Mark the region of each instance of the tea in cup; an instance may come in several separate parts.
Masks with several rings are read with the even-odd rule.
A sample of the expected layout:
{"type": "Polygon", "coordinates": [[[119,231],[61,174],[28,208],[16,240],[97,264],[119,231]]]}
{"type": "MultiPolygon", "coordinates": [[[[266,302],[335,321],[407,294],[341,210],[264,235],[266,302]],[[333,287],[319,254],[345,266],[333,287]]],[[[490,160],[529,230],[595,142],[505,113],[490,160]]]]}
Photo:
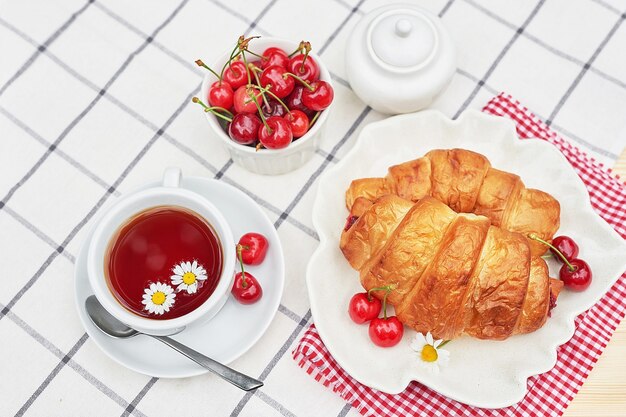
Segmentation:
{"type": "Polygon", "coordinates": [[[196,322],[205,321],[216,315],[226,301],[231,290],[235,263],[235,244],[229,227],[221,213],[203,196],[180,187],[180,169],[169,169],[165,172],[162,186],[151,188],[123,197],[110,208],[95,227],[88,254],[88,270],[90,283],[97,298],[107,311],[129,326],[146,333],[158,335],[173,334],[196,322]]]}

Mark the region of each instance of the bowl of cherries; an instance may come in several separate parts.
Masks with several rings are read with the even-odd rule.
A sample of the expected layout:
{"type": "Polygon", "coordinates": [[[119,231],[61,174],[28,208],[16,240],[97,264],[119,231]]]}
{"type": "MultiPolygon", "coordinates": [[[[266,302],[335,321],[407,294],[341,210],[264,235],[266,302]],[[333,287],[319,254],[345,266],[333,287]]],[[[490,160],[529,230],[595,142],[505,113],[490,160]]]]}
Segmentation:
{"type": "Polygon", "coordinates": [[[298,168],[311,158],[319,146],[323,130],[334,95],[329,72],[317,55],[313,53],[309,42],[295,42],[274,38],[241,36],[234,47],[210,66],[198,59],[195,63],[207,70],[202,84],[200,97],[192,98],[204,111],[212,131],[224,145],[234,162],[252,172],[268,175],[283,174],[298,168]]]}

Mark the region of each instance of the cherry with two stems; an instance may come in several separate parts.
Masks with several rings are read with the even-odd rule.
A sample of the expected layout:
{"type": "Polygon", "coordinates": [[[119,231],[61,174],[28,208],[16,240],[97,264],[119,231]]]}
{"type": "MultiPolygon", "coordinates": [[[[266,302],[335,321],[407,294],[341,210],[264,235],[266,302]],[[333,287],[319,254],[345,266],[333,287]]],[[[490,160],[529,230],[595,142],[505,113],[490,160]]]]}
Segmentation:
{"type": "Polygon", "coordinates": [[[592,272],[590,267],[584,260],[576,258],[569,259],[554,245],[542,239],[533,233],[528,236],[530,239],[535,240],[546,245],[559,257],[563,264],[559,271],[559,277],[566,287],[574,291],[582,291],[590,286],[592,279],[592,272]]]}
{"type": "Polygon", "coordinates": [[[403,337],[404,329],[403,325],[396,316],[387,316],[386,307],[386,303],[389,292],[393,290],[393,286],[382,287],[385,291],[382,304],[383,318],[376,317],[369,323],[369,336],[374,344],[380,347],[391,347],[397,345],[403,337]]]}
{"type": "Polygon", "coordinates": [[[245,271],[244,264],[242,257],[242,246],[238,244],[236,247],[238,257],[241,267],[241,271],[236,274],[233,286],[231,291],[235,299],[242,304],[246,305],[255,303],[261,298],[263,293],[261,285],[259,283],[253,275],[245,271]]]}

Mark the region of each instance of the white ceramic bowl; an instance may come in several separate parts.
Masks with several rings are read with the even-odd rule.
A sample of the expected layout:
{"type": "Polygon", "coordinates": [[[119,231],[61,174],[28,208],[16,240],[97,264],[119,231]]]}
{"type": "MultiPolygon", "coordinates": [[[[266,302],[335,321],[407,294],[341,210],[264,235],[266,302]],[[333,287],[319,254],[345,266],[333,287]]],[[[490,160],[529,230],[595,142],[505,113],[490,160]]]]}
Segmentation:
{"type": "MultiPolygon", "coordinates": [[[[235,163],[252,172],[267,175],[277,175],[286,173],[297,169],[309,160],[318,148],[324,131],[326,121],[332,104],[331,106],[323,111],[314,125],[305,135],[291,143],[288,147],[277,150],[263,149],[256,151],[254,147],[242,145],[233,141],[223,129],[214,115],[207,112],[206,116],[214,136],[220,140],[229,153],[235,163]]],[[[273,46],[281,48],[289,53],[298,47],[298,43],[281,39],[269,37],[263,37],[250,41],[249,47],[251,51],[260,54],[267,48],[273,46]]],[[[207,71],[202,84],[200,96],[203,101],[207,101],[209,87],[218,79],[207,71]]],[[[312,51],[309,55],[317,62],[320,68],[320,79],[332,85],[330,74],[318,56],[312,51]]],[[[231,51],[228,51],[216,61],[212,63],[211,68],[219,71],[227,60],[231,51]]],[[[257,59],[250,55],[246,55],[252,60],[257,59]]]]}
{"type": "Polygon", "coordinates": [[[354,92],[373,109],[386,114],[408,113],[427,108],[436,97],[449,83],[456,70],[456,54],[453,41],[439,17],[427,10],[417,6],[408,4],[389,4],[373,10],[364,16],[355,26],[348,40],[345,60],[347,77],[354,92]]]}
{"type": "Polygon", "coordinates": [[[88,251],[87,260],[87,267],[90,284],[96,297],[106,310],[119,320],[131,327],[147,334],[160,335],[168,335],[180,332],[190,325],[204,323],[218,313],[228,298],[233,284],[235,263],[235,244],[229,225],[217,208],[204,197],[196,193],[179,187],[181,172],[179,168],[169,168],[165,172],[162,186],[150,188],[124,196],[108,209],[95,227],[88,251]],[[153,206],[179,206],[189,209],[201,216],[212,226],[218,237],[223,255],[223,269],[216,288],[206,301],[194,310],[177,318],[162,320],[155,320],[134,314],[120,304],[109,289],[105,275],[105,256],[109,243],[119,227],[135,214],[153,206]]]}

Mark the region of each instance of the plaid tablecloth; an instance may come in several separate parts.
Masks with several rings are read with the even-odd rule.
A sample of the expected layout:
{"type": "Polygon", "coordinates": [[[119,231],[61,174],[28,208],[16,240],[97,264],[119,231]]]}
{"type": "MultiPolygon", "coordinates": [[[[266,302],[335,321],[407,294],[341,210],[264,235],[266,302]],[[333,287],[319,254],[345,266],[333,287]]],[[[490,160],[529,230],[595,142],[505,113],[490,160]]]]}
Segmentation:
{"type": "MultiPolygon", "coordinates": [[[[310,220],[317,178],[352,146],[362,125],[383,118],[356,98],[345,79],[344,58],[347,35],[363,13],[387,2],[380,0],[329,0],[305,1],[271,0],[184,0],[180,2],[63,0],[53,2],[0,0],[0,313],[0,415],[64,416],[105,415],[165,416],[274,416],[358,416],[356,410],[300,370],[289,354],[311,320],[304,280],[305,266],[318,241],[310,220]],[[287,281],[279,312],[262,340],[232,366],[266,381],[263,389],[246,395],[211,375],[179,380],[151,378],[129,371],[110,360],[90,340],[78,320],[73,301],[73,266],[81,241],[101,206],[136,186],[159,178],[164,166],[180,165],[186,174],[217,178],[247,192],[265,209],[280,233],[287,261],[287,281]],[[189,102],[199,89],[202,73],[193,63],[197,57],[209,62],[228,48],[240,33],[280,36],[296,40],[309,39],[332,72],[337,100],[319,153],[301,169],[282,177],[261,177],[244,171],[230,161],[226,152],[210,137],[203,114],[189,102]]],[[[449,87],[432,106],[454,118],[467,107],[481,108],[499,90],[506,90],[538,113],[554,129],[602,163],[610,166],[626,144],[626,24],[625,0],[523,1],[426,0],[415,2],[441,15],[458,47],[458,69],[449,87]]]]}

